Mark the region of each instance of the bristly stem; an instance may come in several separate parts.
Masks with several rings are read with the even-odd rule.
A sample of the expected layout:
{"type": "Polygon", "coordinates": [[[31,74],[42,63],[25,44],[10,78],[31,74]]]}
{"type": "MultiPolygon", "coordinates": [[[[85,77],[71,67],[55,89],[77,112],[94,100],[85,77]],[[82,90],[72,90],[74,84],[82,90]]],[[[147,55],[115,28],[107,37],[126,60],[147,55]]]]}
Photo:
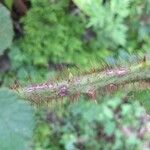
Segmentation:
{"type": "Polygon", "coordinates": [[[65,97],[69,97],[73,95],[90,94],[88,95],[92,94],[91,91],[94,92],[98,90],[101,91],[97,93],[104,95],[106,93],[117,90],[121,89],[128,90],[138,90],[145,88],[149,88],[150,78],[150,62],[146,61],[145,63],[145,61],[138,64],[134,64],[129,67],[116,67],[112,69],[107,69],[103,71],[98,72],[79,76],[72,77],[68,79],[51,83],[49,82],[41,84],[36,84],[28,86],[27,87],[18,89],[19,94],[23,97],[28,99],[34,102],[38,102],[49,101],[59,99],[65,97]]]}

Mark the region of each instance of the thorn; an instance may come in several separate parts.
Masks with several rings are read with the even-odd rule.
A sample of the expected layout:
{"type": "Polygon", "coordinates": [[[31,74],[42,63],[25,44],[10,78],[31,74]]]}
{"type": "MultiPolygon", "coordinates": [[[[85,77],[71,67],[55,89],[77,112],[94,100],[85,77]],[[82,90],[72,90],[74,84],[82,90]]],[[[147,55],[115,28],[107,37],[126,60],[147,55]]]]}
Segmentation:
{"type": "Polygon", "coordinates": [[[70,71],[69,75],[69,79],[70,81],[73,77],[72,73],[70,71]]]}
{"type": "Polygon", "coordinates": [[[96,90],[92,89],[88,90],[87,94],[88,98],[95,100],[96,100],[96,90]]]}
{"type": "Polygon", "coordinates": [[[145,64],[146,60],[146,56],[144,55],[143,61],[145,64]]]}

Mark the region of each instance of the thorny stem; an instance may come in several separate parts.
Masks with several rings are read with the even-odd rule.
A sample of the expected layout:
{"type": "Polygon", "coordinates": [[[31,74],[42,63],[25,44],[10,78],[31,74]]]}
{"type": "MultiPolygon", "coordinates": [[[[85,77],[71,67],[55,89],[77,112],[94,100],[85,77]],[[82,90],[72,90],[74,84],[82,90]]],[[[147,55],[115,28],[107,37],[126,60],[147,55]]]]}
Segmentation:
{"type": "Polygon", "coordinates": [[[130,66],[132,67],[118,67],[111,69],[107,69],[104,71],[88,74],[77,77],[73,77],[70,79],[54,82],[56,83],[49,83],[51,82],[40,84],[27,86],[27,87],[18,89],[19,94],[23,97],[28,99],[34,102],[38,102],[49,101],[59,99],[65,97],[69,97],[72,95],[76,95],[87,94],[91,96],[92,94],[93,96],[96,91],[101,95],[114,91],[121,89],[121,90],[130,91],[138,90],[148,88],[150,88],[150,62],[146,61],[148,62],[142,62],[139,64],[134,64],[130,66]]]}

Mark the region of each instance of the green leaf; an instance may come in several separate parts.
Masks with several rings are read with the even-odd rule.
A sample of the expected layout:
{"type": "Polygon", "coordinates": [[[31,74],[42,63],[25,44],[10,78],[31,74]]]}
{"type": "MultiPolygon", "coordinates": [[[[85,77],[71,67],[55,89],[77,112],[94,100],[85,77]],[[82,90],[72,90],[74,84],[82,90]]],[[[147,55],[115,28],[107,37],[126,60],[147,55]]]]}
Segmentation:
{"type": "MultiPolygon", "coordinates": [[[[83,12],[89,15],[89,13],[88,6],[92,4],[93,2],[93,0],[73,0],[74,3],[83,11],[85,11],[83,12]]],[[[98,3],[94,0],[94,4],[95,2],[96,4],[98,3]]]]}
{"type": "Polygon", "coordinates": [[[76,141],[76,136],[72,134],[65,134],[62,136],[61,143],[63,143],[65,145],[65,149],[68,150],[75,150],[76,149],[74,144],[76,141]]]}
{"type": "Polygon", "coordinates": [[[13,0],[4,0],[5,5],[10,9],[11,9],[13,4],[13,0]]]}
{"type": "Polygon", "coordinates": [[[31,138],[32,137],[34,125],[34,111],[32,107],[26,102],[20,99],[11,91],[7,89],[0,89],[0,149],[3,150],[29,150],[30,148],[31,143],[28,141],[31,141],[30,137],[31,138]]]}
{"type": "Polygon", "coordinates": [[[142,90],[144,91],[139,91],[135,93],[134,94],[134,98],[137,100],[143,105],[147,112],[148,113],[150,114],[150,90],[142,90]]]}
{"type": "Polygon", "coordinates": [[[105,134],[109,136],[110,136],[114,133],[116,126],[115,122],[113,121],[107,121],[109,122],[105,123],[104,130],[105,134]]]}
{"type": "Polygon", "coordinates": [[[4,50],[8,48],[9,48],[12,43],[13,35],[13,27],[12,22],[10,17],[10,13],[1,3],[0,6],[0,55],[3,54],[4,50]]]}
{"type": "Polygon", "coordinates": [[[88,27],[93,27],[96,32],[98,40],[99,41],[101,42],[101,46],[102,44],[105,48],[110,47],[111,47],[114,45],[120,45],[125,46],[126,42],[127,33],[128,27],[124,24],[124,20],[129,14],[129,0],[121,0],[123,1],[114,0],[110,2],[106,1],[104,5],[104,2],[101,0],[74,0],[74,2],[85,14],[89,16],[89,20],[87,26],[88,27]]]}

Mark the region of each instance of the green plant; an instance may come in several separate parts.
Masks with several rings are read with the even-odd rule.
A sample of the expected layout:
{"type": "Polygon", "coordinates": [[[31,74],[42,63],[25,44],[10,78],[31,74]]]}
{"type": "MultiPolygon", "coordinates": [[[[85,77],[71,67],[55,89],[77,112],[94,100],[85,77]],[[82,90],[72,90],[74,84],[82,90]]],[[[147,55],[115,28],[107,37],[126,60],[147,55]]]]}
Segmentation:
{"type": "MultiPolygon", "coordinates": [[[[73,0],[78,8],[73,5],[70,0],[47,0],[43,1],[37,0],[31,0],[31,8],[26,15],[21,21],[24,26],[24,36],[15,43],[10,49],[9,55],[11,59],[12,70],[19,70],[16,77],[22,78],[26,84],[28,73],[33,75],[36,78],[44,78],[46,73],[45,69],[51,62],[56,63],[65,62],[69,63],[82,64],[82,67],[89,66],[89,60],[92,60],[90,72],[77,75],[72,75],[71,71],[64,74],[67,77],[62,80],[55,79],[41,84],[36,83],[25,87],[15,86],[13,92],[6,89],[0,89],[0,132],[3,136],[0,137],[0,149],[27,149],[31,148],[32,143],[28,142],[32,135],[35,121],[33,108],[22,99],[26,99],[40,106],[43,104],[50,104],[56,101],[55,112],[50,112],[47,116],[47,122],[41,121],[35,129],[35,149],[79,149],[112,149],[143,149],[142,140],[146,137],[139,137],[138,132],[140,125],[140,117],[143,110],[137,101],[141,102],[149,114],[150,106],[149,100],[150,62],[145,55],[143,60],[133,63],[134,59],[127,65],[127,60],[123,63],[121,57],[116,57],[119,61],[117,65],[111,57],[105,59],[109,61],[110,65],[103,63],[97,66],[98,70],[94,69],[93,64],[97,64],[98,60],[103,58],[112,52],[106,49],[119,51],[119,55],[128,56],[124,51],[120,51],[119,47],[131,51],[142,48],[146,51],[149,47],[149,22],[141,21],[142,11],[142,7],[144,7],[144,16],[147,11],[146,7],[138,0],[134,4],[135,0],[125,0],[119,1],[115,0],[111,1],[107,0],[103,1],[99,0],[91,1],[81,1],[73,0]],[[116,92],[124,92],[123,99],[120,95],[114,96],[116,92]],[[67,97],[67,101],[64,106],[62,99],[67,97]],[[38,66],[42,66],[40,69],[32,67],[32,65],[38,66]],[[113,98],[103,97],[107,95],[113,95],[113,98]],[[84,98],[78,101],[72,102],[83,96],[84,98]],[[17,93],[21,98],[16,97],[17,93]],[[3,123],[8,122],[7,126],[3,123]],[[85,26],[88,21],[88,27],[85,26]],[[62,104],[60,106],[58,100],[62,104]],[[10,141],[13,137],[14,141],[10,141]],[[24,133],[23,129],[27,130],[24,133]]],[[[7,27],[6,34],[8,36],[5,40],[0,37],[0,49],[0,55],[3,53],[4,49],[9,48],[12,41],[12,32],[8,29],[12,28],[12,24],[8,21],[2,21],[9,24],[1,25],[7,27]]],[[[0,17],[8,13],[1,11],[7,9],[0,4],[0,17]]],[[[5,79],[10,83],[14,74],[9,72],[6,76],[11,76],[11,80],[5,79]]],[[[9,19],[7,14],[3,19],[9,19]]]]}
{"type": "Polygon", "coordinates": [[[137,150],[144,149],[144,143],[150,139],[143,138],[143,140],[139,137],[140,123],[140,118],[143,114],[143,110],[137,101],[133,100],[125,104],[122,99],[118,96],[113,98],[108,98],[99,99],[97,103],[80,98],[80,100],[73,103],[69,105],[64,102],[61,103],[61,107],[60,108],[57,102],[56,106],[47,113],[46,117],[42,115],[36,129],[35,140],[35,150],[41,149],[44,150],[50,149],[57,150],[63,149],[68,150],[86,149],[87,150],[96,149],[94,150],[102,149],[106,150],[110,149],[115,150],[120,149],[124,149],[137,150]]]}
{"type": "Polygon", "coordinates": [[[27,150],[31,149],[32,144],[31,141],[32,136],[35,123],[34,116],[34,110],[28,102],[21,99],[14,93],[12,91],[5,88],[1,88],[0,91],[0,136],[0,149],[3,150],[27,150]]]}
{"type": "Polygon", "coordinates": [[[45,66],[48,65],[49,60],[50,61],[57,62],[61,62],[65,61],[69,63],[73,60],[77,59],[78,54],[82,52],[83,46],[82,47],[82,42],[80,39],[82,34],[84,30],[84,21],[83,21],[81,16],[80,15],[76,15],[73,11],[69,10],[69,5],[70,1],[68,0],[62,1],[52,1],[44,0],[46,1],[35,0],[37,1],[31,0],[32,8],[28,11],[27,16],[25,16],[22,20],[23,25],[24,23],[24,38],[19,41],[20,43],[21,54],[19,55],[24,55],[24,59],[21,61],[27,64],[41,65],[45,66]]]}
{"type": "Polygon", "coordinates": [[[2,55],[5,49],[9,48],[11,46],[13,37],[13,27],[12,22],[10,17],[10,13],[1,3],[0,5],[0,55],[2,55]]]}
{"type": "Polygon", "coordinates": [[[128,49],[128,51],[137,52],[138,50],[141,51],[148,52],[149,47],[149,43],[148,41],[150,33],[150,18],[148,14],[150,13],[150,10],[148,6],[150,5],[150,1],[148,0],[141,1],[139,0],[134,0],[133,2],[132,0],[131,6],[130,13],[127,19],[128,19],[128,23],[129,29],[127,33],[128,35],[128,43],[126,49],[128,49]]]}
{"type": "MultiPolygon", "coordinates": [[[[146,43],[147,43],[145,39],[147,39],[149,35],[149,24],[150,22],[148,13],[150,11],[147,6],[149,5],[149,1],[147,0],[142,1],[138,0],[124,0],[120,1],[116,0],[111,1],[107,0],[106,1],[100,0],[93,0],[95,1],[90,0],[86,1],[87,0],[74,0],[75,3],[85,14],[89,16],[88,22],[88,26],[93,28],[97,36],[96,35],[96,40],[92,44],[97,46],[97,49],[101,49],[103,47],[114,50],[114,49],[118,51],[118,45],[120,48],[120,46],[126,50],[131,51],[129,52],[134,51],[141,50],[142,46],[146,43]]],[[[147,51],[147,49],[144,50],[147,51]]]]}
{"type": "MultiPolygon", "coordinates": [[[[87,74],[84,74],[78,77],[74,77],[70,74],[66,80],[55,81],[42,84],[36,84],[22,88],[18,88],[14,90],[23,98],[25,98],[36,104],[40,106],[45,103],[47,104],[53,101],[60,100],[61,104],[64,102],[60,98],[67,97],[70,102],[76,100],[78,96],[85,96],[84,100],[93,99],[93,101],[82,101],[82,99],[74,103],[74,101],[66,110],[67,102],[63,111],[59,110],[59,101],[56,105],[58,115],[62,115],[65,116],[64,122],[60,117],[57,122],[57,117],[52,117],[53,122],[49,124],[52,126],[50,126],[42,122],[41,125],[43,127],[37,127],[36,134],[41,134],[41,136],[37,136],[35,140],[40,139],[34,146],[38,148],[47,149],[45,148],[62,149],[76,149],[82,147],[90,150],[93,146],[97,149],[110,149],[111,146],[114,149],[120,149],[129,147],[134,150],[135,149],[141,149],[143,146],[141,138],[138,138],[138,134],[137,132],[140,128],[138,119],[141,115],[141,109],[138,101],[142,102],[146,109],[149,110],[150,106],[148,99],[149,95],[149,86],[150,72],[149,74],[150,63],[149,61],[145,56],[142,62],[126,66],[117,67],[96,72],[91,72],[87,74]],[[113,97],[112,101],[110,98],[103,99],[104,95],[108,94],[111,95],[115,95],[112,93],[122,91],[122,88],[125,96],[122,98],[118,95],[118,98],[113,97]],[[148,91],[145,96],[143,89],[148,91]],[[120,99],[124,99],[126,102],[122,104],[122,100],[120,99]],[[119,113],[117,119],[116,117],[117,113],[119,113]],[[99,142],[98,137],[100,140],[99,142]]],[[[13,100],[12,96],[10,100],[13,100]]]]}
{"type": "Polygon", "coordinates": [[[4,0],[5,5],[11,10],[12,9],[13,1],[14,0],[4,0]]]}
{"type": "Polygon", "coordinates": [[[74,6],[70,0],[60,1],[38,1],[31,0],[32,6],[25,17],[20,21],[23,23],[24,31],[24,35],[22,39],[16,41],[15,48],[13,46],[10,52],[10,56],[12,63],[13,68],[17,69],[24,65],[28,65],[41,66],[46,68],[51,62],[56,63],[60,63],[64,62],[79,65],[82,67],[88,67],[90,60],[95,66],[106,57],[115,52],[115,55],[121,49],[131,52],[139,50],[148,51],[149,43],[149,23],[142,20],[141,18],[146,16],[148,11],[147,6],[148,1],[147,0],[143,3],[138,0],[130,0],[116,1],[118,0],[110,1],[106,0],[106,1],[99,0],[91,1],[87,1],[73,0],[74,4],[79,7],[78,8],[74,6]],[[13,64],[17,64],[17,66],[13,64]]]}
{"type": "Polygon", "coordinates": [[[125,18],[129,15],[130,10],[129,6],[130,0],[126,0],[118,1],[119,0],[108,1],[106,0],[105,2],[102,0],[87,0],[89,1],[83,0],[74,0],[74,1],[80,9],[84,11],[84,13],[88,15],[89,16],[89,20],[88,27],[93,27],[95,32],[96,32],[97,37],[96,42],[98,45],[97,41],[99,41],[101,45],[99,46],[101,47],[110,48],[118,46],[118,45],[125,46],[126,42],[126,38],[127,27],[124,23],[125,18]]]}
{"type": "Polygon", "coordinates": [[[150,105],[149,100],[150,94],[150,90],[148,90],[148,87],[147,89],[133,93],[129,93],[132,94],[132,97],[140,102],[144,107],[147,111],[147,113],[150,113],[150,110],[149,103],[150,105]]]}
{"type": "Polygon", "coordinates": [[[97,64],[99,59],[100,60],[112,52],[110,52],[102,48],[100,52],[94,47],[92,47],[93,39],[94,33],[88,29],[86,29],[86,16],[82,13],[74,6],[70,0],[60,1],[42,1],[36,0],[38,1],[31,0],[32,7],[31,7],[26,16],[22,18],[21,23],[23,23],[24,31],[24,36],[19,40],[17,40],[15,44],[16,46],[11,48],[10,55],[9,53],[11,59],[13,68],[17,69],[24,65],[28,65],[41,66],[46,68],[51,62],[56,63],[63,63],[63,62],[82,66],[87,67],[86,63],[89,63],[89,60],[92,60],[92,64],[97,64]]]}

